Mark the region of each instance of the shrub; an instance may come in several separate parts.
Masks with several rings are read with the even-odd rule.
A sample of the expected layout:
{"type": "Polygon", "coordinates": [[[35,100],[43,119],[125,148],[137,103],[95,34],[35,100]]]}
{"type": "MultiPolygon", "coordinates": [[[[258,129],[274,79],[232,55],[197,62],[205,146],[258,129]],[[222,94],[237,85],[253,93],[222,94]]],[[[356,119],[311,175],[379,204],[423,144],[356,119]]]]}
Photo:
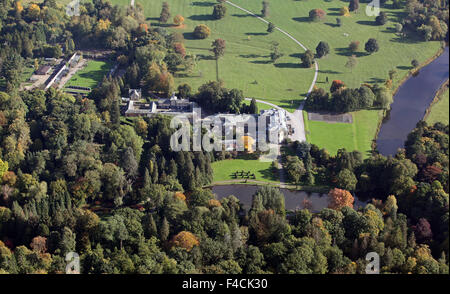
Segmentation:
{"type": "Polygon", "coordinates": [[[306,68],[310,68],[314,63],[314,55],[312,51],[308,50],[302,55],[301,59],[302,61],[302,65],[306,68]]]}
{"type": "Polygon", "coordinates": [[[349,50],[352,52],[356,52],[359,48],[360,42],[358,41],[352,41],[349,45],[349,50]]]}
{"type": "Polygon", "coordinates": [[[316,48],[317,57],[320,58],[327,55],[330,51],[330,48],[327,42],[321,41],[316,48]]]}
{"type": "Polygon", "coordinates": [[[347,206],[351,208],[353,208],[354,197],[353,197],[349,191],[336,188],[335,188],[330,191],[328,195],[329,205],[328,207],[332,209],[339,210],[344,207],[347,206]]]}
{"type": "Polygon", "coordinates": [[[309,16],[312,21],[317,21],[324,20],[326,16],[326,12],[322,9],[314,9],[309,12],[309,16]]]}
{"type": "Polygon", "coordinates": [[[343,83],[341,80],[333,80],[332,84],[330,88],[330,92],[333,93],[340,89],[345,87],[344,81],[343,83]]]}
{"type": "Polygon", "coordinates": [[[359,0],[351,0],[349,4],[349,10],[352,11],[357,11],[359,8],[359,0]]]}
{"type": "Polygon", "coordinates": [[[173,246],[183,248],[189,251],[195,246],[199,246],[199,242],[196,236],[190,232],[186,231],[182,231],[173,237],[172,242],[173,246]]]}
{"type": "Polygon", "coordinates": [[[217,19],[223,19],[221,18],[225,17],[227,9],[223,4],[218,4],[214,6],[213,15],[214,18],[217,19]]]}
{"type": "Polygon", "coordinates": [[[373,38],[370,38],[365,45],[365,50],[370,54],[378,51],[379,50],[379,46],[377,40],[373,38]]]}
{"type": "Polygon", "coordinates": [[[387,20],[388,20],[386,12],[382,11],[376,18],[375,20],[378,25],[382,25],[386,24],[387,20]]]}
{"type": "Polygon", "coordinates": [[[340,15],[345,16],[349,16],[350,14],[348,7],[342,7],[340,10],[340,15]]]}
{"type": "Polygon", "coordinates": [[[174,24],[178,26],[183,24],[184,20],[184,17],[180,15],[176,15],[173,20],[174,24]]]}
{"type": "Polygon", "coordinates": [[[186,55],[186,51],[185,46],[181,43],[178,42],[174,44],[174,51],[182,57],[184,58],[186,55]]]}
{"type": "Polygon", "coordinates": [[[204,39],[208,38],[211,33],[211,31],[207,25],[202,24],[197,26],[196,26],[193,33],[194,33],[194,36],[198,39],[204,39]]]}

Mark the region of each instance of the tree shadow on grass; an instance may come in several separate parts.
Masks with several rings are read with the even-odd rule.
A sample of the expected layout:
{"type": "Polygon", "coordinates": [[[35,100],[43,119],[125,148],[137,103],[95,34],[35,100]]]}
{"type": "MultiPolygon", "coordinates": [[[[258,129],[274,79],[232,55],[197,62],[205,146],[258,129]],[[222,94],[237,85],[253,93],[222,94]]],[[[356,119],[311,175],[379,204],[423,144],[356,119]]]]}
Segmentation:
{"type": "Polygon", "coordinates": [[[192,2],[192,5],[195,6],[207,7],[215,5],[217,3],[211,2],[203,2],[195,1],[197,2],[192,2]]]}
{"type": "Polygon", "coordinates": [[[276,66],[274,67],[281,68],[301,68],[301,65],[298,63],[278,63],[274,65],[276,66]]]}
{"type": "Polygon", "coordinates": [[[384,79],[378,78],[370,78],[370,80],[366,81],[366,83],[373,84],[380,83],[384,83],[385,81],[384,79]]]}
{"type": "Polygon", "coordinates": [[[410,70],[414,68],[413,66],[397,66],[397,69],[402,70],[410,70]]]}
{"type": "Polygon", "coordinates": [[[241,17],[239,18],[249,17],[253,15],[245,14],[232,14],[233,17],[241,17]]]}
{"type": "Polygon", "coordinates": [[[266,32],[251,32],[249,33],[245,33],[246,35],[251,36],[265,36],[269,34],[266,32]]]}
{"type": "Polygon", "coordinates": [[[242,54],[240,55],[239,56],[239,57],[246,58],[259,58],[264,56],[257,54],[242,54]]]}
{"type": "Polygon", "coordinates": [[[355,22],[358,24],[372,26],[377,26],[376,22],[374,21],[370,21],[363,20],[355,22]]]}
{"type": "Polygon", "coordinates": [[[211,55],[207,55],[199,54],[201,55],[197,55],[198,60],[215,60],[215,57],[211,55]]]}
{"type": "Polygon", "coordinates": [[[291,19],[295,20],[293,21],[302,22],[311,22],[311,19],[308,17],[295,17],[291,19]]]}
{"type": "MultiPolygon", "coordinates": [[[[294,94],[292,99],[287,99],[279,101],[279,103],[275,103],[279,106],[283,108],[293,108],[297,109],[300,105],[303,102],[297,98],[294,98],[294,94]]],[[[306,95],[306,93],[298,95],[301,96],[305,97],[306,95]]]]}
{"type": "Polygon", "coordinates": [[[183,35],[184,39],[189,40],[195,40],[197,39],[194,34],[193,32],[187,32],[183,33],[183,35]]]}
{"type": "Polygon", "coordinates": [[[381,31],[381,32],[386,33],[395,33],[396,31],[397,30],[393,27],[386,27],[388,28],[384,28],[386,29],[381,31]]]}
{"type": "Polygon", "coordinates": [[[194,15],[187,17],[191,20],[196,21],[208,21],[215,20],[215,19],[212,15],[208,14],[203,14],[205,15],[194,15]]]}
{"type": "Polygon", "coordinates": [[[334,28],[337,27],[338,27],[340,26],[335,23],[324,23],[324,24],[334,28]]]}
{"type": "Polygon", "coordinates": [[[346,56],[350,56],[355,55],[357,57],[361,57],[369,55],[367,54],[369,53],[361,52],[353,52],[348,49],[349,48],[343,47],[345,48],[335,48],[335,51],[337,55],[346,56]]]}
{"type": "Polygon", "coordinates": [[[269,168],[262,170],[258,170],[258,172],[262,175],[263,179],[265,179],[275,181],[277,180],[277,178],[274,174],[270,168],[269,168]]]}
{"type": "Polygon", "coordinates": [[[332,13],[328,13],[327,16],[336,16],[334,17],[342,16],[341,13],[337,12],[330,12],[332,13]]]}
{"type": "Polygon", "coordinates": [[[340,72],[332,70],[320,70],[317,72],[325,74],[340,74],[343,72],[340,72]]]}
{"type": "Polygon", "coordinates": [[[250,61],[250,63],[257,64],[268,64],[272,62],[269,60],[253,60],[255,61],[250,61]]]}
{"type": "Polygon", "coordinates": [[[416,37],[417,38],[409,37],[405,37],[397,36],[397,37],[390,39],[390,41],[398,43],[409,44],[413,44],[418,43],[424,41],[416,37]]]}
{"type": "Polygon", "coordinates": [[[295,58],[301,58],[303,54],[301,53],[292,53],[294,54],[290,54],[289,56],[295,58]]]}
{"type": "Polygon", "coordinates": [[[338,12],[340,11],[340,8],[328,8],[329,11],[333,11],[338,12]]]}

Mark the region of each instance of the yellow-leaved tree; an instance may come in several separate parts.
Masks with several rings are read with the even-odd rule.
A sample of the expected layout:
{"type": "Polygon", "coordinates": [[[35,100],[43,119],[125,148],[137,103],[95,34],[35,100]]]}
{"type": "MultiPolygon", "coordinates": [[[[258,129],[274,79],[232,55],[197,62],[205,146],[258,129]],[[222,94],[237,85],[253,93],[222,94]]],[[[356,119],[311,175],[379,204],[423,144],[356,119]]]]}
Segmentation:
{"type": "Polygon", "coordinates": [[[38,20],[40,16],[40,12],[41,10],[39,6],[37,4],[33,3],[28,8],[28,17],[34,20],[38,20]]]}
{"type": "Polygon", "coordinates": [[[173,237],[172,242],[172,246],[183,248],[189,251],[195,246],[199,246],[199,241],[195,235],[190,232],[186,231],[182,231],[173,237]]]}

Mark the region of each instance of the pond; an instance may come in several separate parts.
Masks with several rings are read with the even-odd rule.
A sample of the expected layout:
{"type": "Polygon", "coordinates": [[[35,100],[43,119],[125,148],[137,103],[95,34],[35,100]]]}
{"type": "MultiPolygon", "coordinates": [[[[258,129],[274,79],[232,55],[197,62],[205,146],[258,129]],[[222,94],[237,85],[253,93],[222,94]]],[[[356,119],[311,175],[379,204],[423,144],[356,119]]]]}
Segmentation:
{"type": "MultiPolygon", "coordinates": [[[[285,206],[287,210],[303,209],[302,204],[305,199],[309,200],[311,206],[309,210],[313,212],[319,212],[324,208],[328,207],[328,198],[326,194],[314,193],[309,193],[302,191],[283,189],[279,189],[285,195],[285,206]]],[[[217,195],[217,199],[221,199],[233,195],[240,200],[246,210],[250,209],[252,202],[252,197],[260,187],[255,185],[221,185],[212,187],[212,192],[217,195]]],[[[366,203],[355,197],[354,208],[364,207],[366,203]]]]}
{"type": "Polygon", "coordinates": [[[420,70],[418,75],[410,77],[406,82],[401,85],[394,98],[394,101],[388,114],[383,121],[377,140],[377,148],[380,153],[387,156],[396,154],[398,148],[403,148],[408,135],[415,127],[418,121],[422,120],[426,111],[433,99],[437,91],[441,86],[449,77],[449,49],[447,46],[444,52],[435,60],[420,70]]]}

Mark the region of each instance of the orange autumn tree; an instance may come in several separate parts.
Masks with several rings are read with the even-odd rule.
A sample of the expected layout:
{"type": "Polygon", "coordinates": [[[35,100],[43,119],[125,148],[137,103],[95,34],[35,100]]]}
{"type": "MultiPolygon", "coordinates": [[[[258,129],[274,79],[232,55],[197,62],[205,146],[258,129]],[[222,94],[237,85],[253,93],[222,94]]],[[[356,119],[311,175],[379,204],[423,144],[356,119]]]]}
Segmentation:
{"type": "Polygon", "coordinates": [[[182,42],[178,42],[174,44],[174,48],[175,52],[179,54],[184,58],[186,55],[186,51],[185,47],[182,42]]]}
{"type": "Polygon", "coordinates": [[[171,242],[173,246],[183,248],[187,250],[189,252],[194,246],[198,246],[199,242],[196,236],[190,232],[186,231],[182,231],[173,237],[172,242],[171,242]]]}
{"type": "Polygon", "coordinates": [[[329,191],[328,198],[329,203],[328,207],[332,209],[339,210],[344,207],[347,206],[351,208],[353,208],[354,198],[350,192],[346,190],[335,188],[329,191]]]}
{"type": "Polygon", "coordinates": [[[47,250],[47,240],[45,237],[39,236],[37,236],[33,238],[31,243],[30,246],[33,250],[34,251],[40,254],[45,253],[47,250]]]}
{"type": "Polygon", "coordinates": [[[244,146],[244,150],[247,152],[252,153],[253,151],[253,145],[255,142],[255,140],[250,136],[242,136],[240,140],[241,140],[241,142],[244,146]]]}
{"type": "Polygon", "coordinates": [[[185,202],[186,200],[186,196],[181,192],[175,192],[174,197],[185,202]]]}
{"type": "Polygon", "coordinates": [[[184,18],[182,15],[176,15],[173,20],[173,21],[176,26],[179,26],[183,24],[185,19],[184,18]]]}
{"type": "Polygon", "coordinates": [[[16,3],[15,1],[15,10],[17,14],[21,14],[24,9],[22,4],[21,1],[17,1],[16,3]]]}
{"type": "Polygon", "coordinates": [[[39,6],[38,5],[33,3],[28,8],[28,15],[31,19],[36,20],[39,18],[41,10],[39,6]]]}
{"type": "Polygon", "coordinates": [[[345,88],[345,83],[343,81],[339,80],[333,80],[332,84],[330,88],[330,92],[333,93],[337,91],[342,88],[342,89],[345,88]]]}
{"type": "Polygon", "coordinates": [[[214,199],[210,199],[208,202],[208,206],[211,207],[220,207],[222,206],[219,200],[214,199]]]}

